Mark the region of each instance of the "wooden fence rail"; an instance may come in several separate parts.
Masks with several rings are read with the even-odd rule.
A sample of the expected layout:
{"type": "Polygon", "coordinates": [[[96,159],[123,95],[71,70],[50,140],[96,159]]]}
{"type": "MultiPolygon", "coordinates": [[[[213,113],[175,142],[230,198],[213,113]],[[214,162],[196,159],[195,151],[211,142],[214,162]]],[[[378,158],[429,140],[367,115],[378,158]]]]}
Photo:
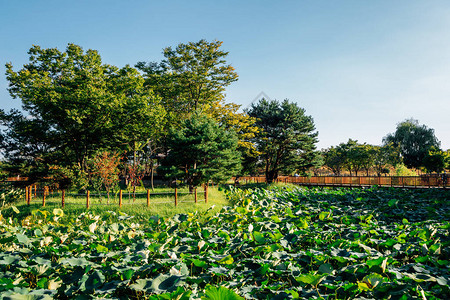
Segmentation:
{"type": "MultiPolygon", "coordinates": [[[[445,188],[449,187],[448,179],[447,175],[442,175],[440,176],[388,176],[384,177],[374,176],[317,176],[307,177],[281,176],[276,179],[275,182],[289,183],[308,186],[331,186],[352,187],[375,186],[373,185],[393,187],[418,188],[445,188]]],[[[256,183],[265,183],[266,179],[262,176],[256,177],[242,177],[234,178],[235,182],[239,184],[256,183]]]]}
{"type": "MultiPolygon", "coordinates": [[[[91,193],[89,190],[84,193],[69,194],[64,190],[59,191],[51,190],[46,186],[40,187],[36,185],[25,187],[25,200],[28,206],[30,205],[32,200],[41,201],[43,207],[48,203],[49,197],[55,198],[56,197],[61,197],[61,207],[65,208],[67,204],[73,204],[73,202],[67,202],[67,196],[77,197],[81,199],[83,196],[85,199],[85,205],[87,209],[96,204],[92,201],[93,197],[103,196],[104,199],[108,199],[106,194],[99,194],[91,193]]],[[[163,193],[159,192],[152,193],[148,188],[145,193],[135,193],[136,196],[146,195],[146,206],[150,207],[151,204],[174,203],[175,208],[179,203],[179,196],[184,195],[193,195],[194,199],[193,201],[180,201],[183,202],[192,202],[196,204],[199,202],[198,192],[197,188],[194,188],[193,192],[180,192],[176,187],[173,192],[167,192],[163,193]],[[173,197],[174,201],[172,202],[167,201],[159,202],[151,202],[151,197],[162,195],[165,196],[173,197]]],[[[118,207],[123,207],[123,191],[119,189],[118,196],[118,207]]],[[[208,185],[204,185],[203,188],[204,202],[208,204],[208,185]]],[[[133,203],[128,204],[137,204],[133,198],[133,203]]],[[[75,204],[84,204],[81,201],[75,204]]],[[[115,205],[111,204],[107,203],[107,205],[115,205]]]]}

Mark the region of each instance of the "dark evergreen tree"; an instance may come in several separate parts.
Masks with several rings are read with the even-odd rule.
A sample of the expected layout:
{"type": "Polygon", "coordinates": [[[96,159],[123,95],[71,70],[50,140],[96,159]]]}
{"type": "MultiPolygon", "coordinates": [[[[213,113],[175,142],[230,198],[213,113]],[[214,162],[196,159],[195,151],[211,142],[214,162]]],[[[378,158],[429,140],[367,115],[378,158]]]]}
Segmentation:
{"type": "Polygon", "coordinates": [[[254,140],[256,145],[257,150],[260,154],[257,159],[264,167],[267,182],[272,182],[277,179],[280,172],[287,174],[294,172],[294,171],[303,173],[308,169],[315,166],[320,162],[319,155],[315,150],[316,146],[318,133],[315,130],[315,126],[312,117],[305,115],[305,110],[294,103],[285,100],[281,103],[275,100],[269,101],[265,99],[261,99],[258,103],[252,105],[247,112],[250,116],[256,118],[257,120],[255,125],[261,129],[254,140]]]}
{"type": "Polygon", "coordinates": [[[168,153],[166,158],[162,160],[162,164],[159,171],[167,177],[182,180],[190,186],[190,188],[209,181],[218,182],[222,182],[227,180],[238,173],[241,167],[241,161],[239,152],[237,150],[237,137],[233,131],[228,131],[218,125],[214,120],[203,115],[195,113],[188,119],[182,120],[180,128],[171,130],[167,142],[168,153]]]}

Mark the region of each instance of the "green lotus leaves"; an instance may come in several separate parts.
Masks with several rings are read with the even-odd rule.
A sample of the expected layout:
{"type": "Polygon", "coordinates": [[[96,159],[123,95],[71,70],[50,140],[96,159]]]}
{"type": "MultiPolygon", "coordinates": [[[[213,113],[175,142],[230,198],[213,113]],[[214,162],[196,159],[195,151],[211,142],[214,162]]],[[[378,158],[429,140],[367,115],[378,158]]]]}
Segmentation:
{"type": "Polygon", "coordinates": [[[311,286],[315,287],[324,279],[324,275],[318,274],[302,274],[304,275],[297,276],[295,279],[299,282],[300,282],[311,285],[311,286]]]}
{"type": "Polygon", "coordinates": [[[18,233],[16,235],[17,241],[18,243],[23,244],[29,244],[30,242],[30,240],[26,235],[18,233]]]}
{"type": "Polygon", "coordinates": [[[261,244],[265,244],[266,242],[266,238],[265,240],[264,234],[261,233],[257,231],[253,231],[252,234],[254,239],[256,243],[261,244]]]}
{"type": "Polygon", "coordinates": [[[200,299],[211,300],[244,300],[244,298],[240,296],[233,291],[225,287],[218,287],[208,286],[205,291],[205,295],[200,299]]]}
{"type": "Polygon", "coordinates": [[[0,293],[3,298],[29,299],[60,298],[117,298],[132,294],[138,299],[256,299],[350,299],[354,298],[381,299],[424,299],[449,299],[450,223],[449,191],[416,191],[396,189],[308,189],[275,187],[268,189],[243,190],[235,189],[229,193],[234,204],[211,216],[200,220],[195,214],[179,214],[169,220],[155,217],[144,220],[121,213],[96,214],[89,210],[75,218],[67,215],[59,208],[36,210],[22,220],[3,218],[0,222],[0,293]]]}

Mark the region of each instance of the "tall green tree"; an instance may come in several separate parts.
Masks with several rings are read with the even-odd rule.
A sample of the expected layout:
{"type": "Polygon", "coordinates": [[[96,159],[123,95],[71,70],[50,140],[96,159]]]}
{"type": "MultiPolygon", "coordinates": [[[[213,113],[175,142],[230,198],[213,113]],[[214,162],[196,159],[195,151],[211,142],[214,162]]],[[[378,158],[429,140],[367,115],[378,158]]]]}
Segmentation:
{"type": "Polygon", "coordinates": [[[439,148],[440,144],[434,133],[434,129],[429,128],[425,125],[420,125],[417,119],[407,119],[397,125],[396,131],[387,135],[387,136],[383,138],[383,143],[386,144],[392,143],[393,147],[399,147],[401,156],[402,156],[404,164],[409,168],[419,168],[423,166],[424,159],[431,147],[439,148]]]}
{"type": "Polygon", "coordinates": [[[175,48],[170,47],[164,48],[163,52],[164,58],[161,63],[154,62],[150,63],[140,62],[136,64],[137,68],[144,72],[146,79],[146,83],[163,99],[165,106],[169,112],[175,114],[175,118],[179,118],[179,115],[189,115],[192,110],[202,109],[204,105],[223,100],[225,88],[230,84],[238,79],[238,76],[234,69],[231,65],[227,64],[225,59],[228,53],[220,49],[223,42],[219,41],[209,42],[205,40],[201,40],[197,42],[181,43],[175,48]]]}
{"type": "Polygon", "coordinates": [[[305,114],[305,110],[301,108],[295,103],[285,100],[281,103],[275,100],[269,101],[265,99],[261,99],[258,103],[254,103],[247,111],[248,115],[256,119],[255,125],[260,128],[260,132],[256,136],[254,142],[259,153],[258,160],[264,165],[266,180],[270,183],[277,179],[280,172],[288,174],[295,171],[300,172],[304,172],[318,163],[318,153],[315,151],[316,147],[318,133],[315,130],[315,126],[312,117],[305,114]]]}
{"type": "Polygon", "coordinates": [[[9,91],[13,98],[21,98],[24,113],[15,110],[9,113],[1,112],[2,122],[8,127],[2,134],[2,151],[8,158],[22,160],[31,163],[43,162],[44,166],[56,165],[65,166],[77,165],[78,169],[85,170],[87,159],[99,149],[125,149],[130,148],[129,144],[150,134],[148,128],[156,130],[158,117],[163,110],[155,96],[148,89],[144,88],[144,80],[136,70],[128,66],[121,69],[103,63],[98,52],[94,50],[84,51],[80,46],[69,44],[64,53],[55,48],[45,49],[34,45],[29,51],[29,63],[16,72],[11,63],[6,65],[9,84],[9,91]],[[15,148],[14,152],[8,153],[9,148],[15,148]],[[39,145],[38,150],[34,145],[39,145]]]}
{"type": "Polygon", "coordinates": [[[428,172],[431,173],[433,172],[440,173],[445,170],[447,162],[449,159],[449,154],[433,146],[429,150],[424,159],[423,164],[423,165],[428,172]]]}
{"type": "Polygon", "coordinates": [[[360,150],[362,153],[364,158],[361,164],[362,165],[362,169],[366,172],[366,176],[369,176],[369,173],[372,168],[374,168],[375,164],[376,147],[372,145],[364,143],[359,145],[360,150]]]}
{"type": "Polygon", "coordinates": [[[393,167],[402,162],[399,155],[399,148],[395,147],[391,144],[387,144],[380,146],[373,146],[374,152],[374,168],[378,176],[382,176],[380,175],[389,173],[389,167],[393,167]]]}
{"type": "Polygon", "coordinates": [[[162,160],[159,171],[167,177],[174,178],[184,181],[191,188],[211,180],[215,182],[222,182],[227,180],[238,173],[241,167],[240,155],[237,149],[237,137],[233,131],[227,130],[218,125],[216,121],[203,115],[196,113],[189,118],[182,121],[180,128],[171,130],[167,143],[169,151],[166,158],[162,160]]]}
{"type": "Polygon", "coordinates": [[[345,164],[347,169],[350,173],[351,176],[354,171],[356,177],[358,176],[358,172],[365,169],[367,177],[369,175],[369,171],[374,163],[374,151],[372,146],[365,143],[363,144],[358,143],[357,140],[348,139],[350,140],[345,144],[341,144],[345,152],[345,164]]]}
{"type": "Polygon", "coordinates": [[[325,162],[326,166],[332,170],[335,175],[340,175],[343,169],[347,169],[350,173],[351,176],[354,172],[357,177],[358,173],[361,169],[366,169],[370,168],[370,160],[369,153],[368,149],[365,144],[360,144],[355,140],[350,139],[345,143],[341,143],[335,147],[331,147],[325,151],[325,162]]]}
{"type": "Polygon", "coordinates": [[[224,127],[226,130],[230,130],[236,133],[238,140],[238,150],[241,154],[242,158],[242,172],[245,174],[251,174],[256,172],[254,162],[259,154],[254,143],[253,142],[260,129],[255,125],[256,119],[251,117],[245,112],[239,112],[240,104],[216,102],[206,107],[205,114],[217,121],[219,125],[224,127]]]}
{"type": "Polygon", "coordinates": [[[324,165],[330,169],[336,176],[340,176],[343,169],[344,169],[346,158],[346,153],[342,146],[338,145],[339,146],[332,146],[329,148],[324,150],[323,153],[324,161],[324,165]]]}

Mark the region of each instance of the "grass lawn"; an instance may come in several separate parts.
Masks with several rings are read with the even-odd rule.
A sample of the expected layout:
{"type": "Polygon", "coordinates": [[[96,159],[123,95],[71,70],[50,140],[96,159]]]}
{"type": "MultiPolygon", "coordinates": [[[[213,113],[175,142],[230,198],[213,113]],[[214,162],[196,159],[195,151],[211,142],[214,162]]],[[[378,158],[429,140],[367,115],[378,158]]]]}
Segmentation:
{"type": "MultiPolygon", "coordinates": [[[[145,220],[152,216],[157,215],[164,218],[168,218],[180,213],[192,213],[197,211],[201,214],[208,211],[207,215],[213,214],[219,211],[223,206],[228,205],[225,193],[220,187],[208,187],[208,203],[205,203],[204,193],[203,189],[198,189],[197,194],[197,203],[195,203],[193,194],[188,194],[188,188],[178,189],[178,204],[175,208],[174,199],[174,189],[162,187],[150,192],[150,203],[147,207],[147,194],[146,190],[142,189],[137,190],[135,199],[133,199],[133,194],[123,190],[122,207],[119,209],[119,198],[118,193],[110,196],[109,202],[104,194],[101,199],[95,193],[91,192],[89,209],[86,209],[86,195],[71,193],[66,193],[64,211],[65,215],[72,216],[76,216],[86,211],[90,211],[96,214],[102,214],[110,212],[122,212],[134,216],[139,219],[145,220]]],[[[14,204],[20,212],[20,215],[14,214],[15,218],[22,219],[36,209],[49,211],[50,212],[55,208],[62,208],[61,197],[61,193],[52,193],[46,197],[45,206],[42,206],[43,202],[42,196],[33,197],[30,206],[24,200],[14,204]]],[[[2,211],[3,215],[7,217],[12,215],[12,208],[7,208],[2,211]]]]}

